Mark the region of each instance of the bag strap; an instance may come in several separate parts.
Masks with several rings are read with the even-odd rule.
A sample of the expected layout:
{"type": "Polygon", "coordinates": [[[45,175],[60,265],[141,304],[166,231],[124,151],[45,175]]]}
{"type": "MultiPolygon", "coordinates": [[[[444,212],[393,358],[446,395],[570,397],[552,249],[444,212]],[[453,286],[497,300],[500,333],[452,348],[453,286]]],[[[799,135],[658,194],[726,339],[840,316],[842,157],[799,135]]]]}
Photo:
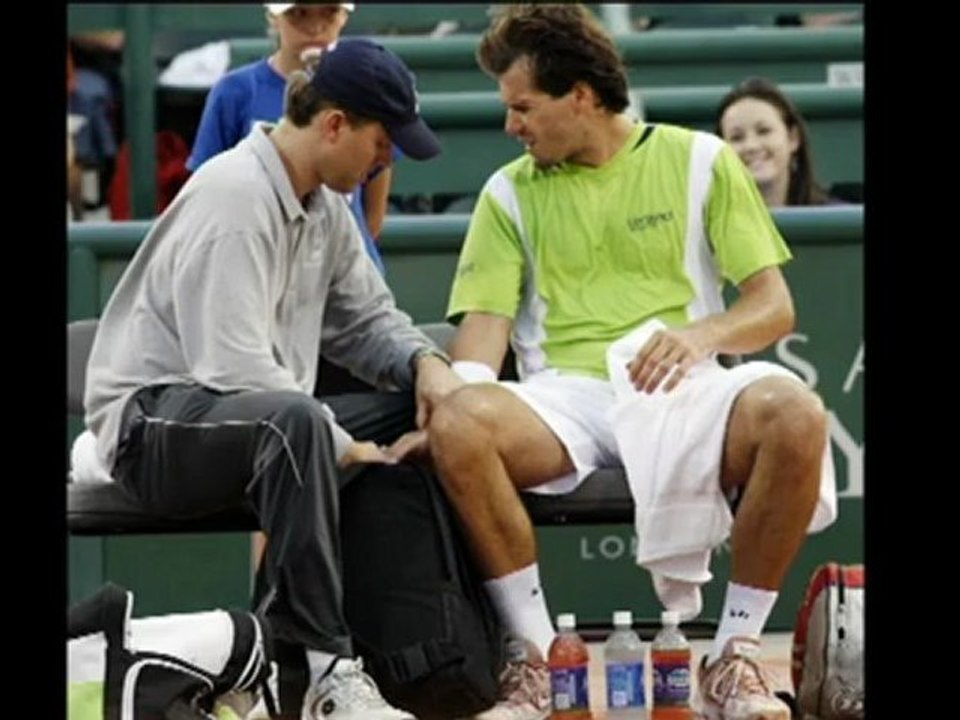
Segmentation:
{"type": "Polygon", "coordinates": [[[381,654],[378,662],[395,684],[407,684],[435,671],[439,668],[461,662],[465,659],[464,651],[445,640],[432,639],[425,642],[410,645],[395,651],[381,654]]]}
{"type": "Polygon", "coordinates": [[[252,613],[230,609],[229,614],[234,624],[235,630],[234,653],[240,647],[242,652],[230,658],[222,674],[223,682],[218,684],[217,693],[233,689],[244,690],[255,688],[264,699],[270,717],[279,716],[277,699],[273,693],[269,681],[273,654],[273,638],[269,621],[252,613]]]}

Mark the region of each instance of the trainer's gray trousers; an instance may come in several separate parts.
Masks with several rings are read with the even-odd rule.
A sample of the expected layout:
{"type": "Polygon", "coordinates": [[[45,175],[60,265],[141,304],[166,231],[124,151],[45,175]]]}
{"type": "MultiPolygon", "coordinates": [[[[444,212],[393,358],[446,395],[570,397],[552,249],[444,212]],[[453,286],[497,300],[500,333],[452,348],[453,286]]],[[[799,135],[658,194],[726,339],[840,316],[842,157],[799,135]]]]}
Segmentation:
{"type": "MultiPolygon", "coordinates": [[[[328,422],[317,399],[306,394],[284,391],[267,391],[222,393],[196,385],[168,385],[143,388],[128,401],[120,431],[114,477],[150,510],[176,517],[194,516],[234,505],[244,496],[254,509],[268,540],[259,586],[267,591],[261,604],[278,638],[304,646],[351,658],[352,646],[342,607],[341,557],[339,527],[339,481],[328,422]]],[[[414,405],[411,393],[371,393],[334,395],[324,399],[334,411],[339,424],[356,438],[386,444],[413,427],[414,405]]]]}

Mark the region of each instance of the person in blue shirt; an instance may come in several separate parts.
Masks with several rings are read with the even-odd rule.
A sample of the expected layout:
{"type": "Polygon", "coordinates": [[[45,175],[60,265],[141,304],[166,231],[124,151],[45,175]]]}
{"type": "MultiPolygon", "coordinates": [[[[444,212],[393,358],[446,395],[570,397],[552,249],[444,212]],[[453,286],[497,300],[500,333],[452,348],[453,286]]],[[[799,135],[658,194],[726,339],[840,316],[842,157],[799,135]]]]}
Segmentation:
{"type": "MultiPolygon", "coordinates": [[[[336,43],[354,7],[353,3],[327,4],[287,4],[265,3],[270,31],[278,37],[277,50],[268,57],[229,72],[212,87],[207,97],[191,154],[187,161],[187,168],[192,172],[214,155],[232,147],[248,134],[254,123],[261,121],[274,122],[283,115],[284,92],[287,79],[293,71],[304,69],[311,56],[336,43]]],[[[384,267],[377,241],[385,216],[392,171],[388,165],[375,172],[348,195],[348,200],[364,241],[368,253],[383,275],[384,267]]],[[[401,155],[394,147],[394,159],[401,155]]]]}

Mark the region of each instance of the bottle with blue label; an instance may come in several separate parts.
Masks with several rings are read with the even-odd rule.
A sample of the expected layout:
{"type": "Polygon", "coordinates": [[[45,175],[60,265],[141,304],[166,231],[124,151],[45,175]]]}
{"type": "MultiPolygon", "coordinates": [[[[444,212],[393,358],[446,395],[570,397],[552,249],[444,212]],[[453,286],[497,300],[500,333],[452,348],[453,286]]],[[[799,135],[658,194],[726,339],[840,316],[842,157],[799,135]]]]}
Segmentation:
{"type": "Polygon", "coordinates": [[[675,611],[663,611],[661,615],[662,628],[655,637],[651,646],[651,661],[653,680],[653,701],[651,720],[688,720],[694,716],[691,706],[691,651],[689,643],[679,628],[679,614],[675,611]]]}
{"type": "Polygon", "coordinates": [[[551,720],[590,720],[588,673],[589,657],[588,648],[576,630],[576,619],[574,614],[565,613],[557,616],[558,633],[550,646],[547,660],[550,676],[551,710],[551,720]]]}
{"type": "Polygon", "coordinates": [[[614,632],[608,637],[604,647],[604,657],[607,697],[607,720],[647,720],[645,693],[645,650],[639,637],[633,629],[633,619],[631,611],[616,611],[613,615],[614,632]]]}

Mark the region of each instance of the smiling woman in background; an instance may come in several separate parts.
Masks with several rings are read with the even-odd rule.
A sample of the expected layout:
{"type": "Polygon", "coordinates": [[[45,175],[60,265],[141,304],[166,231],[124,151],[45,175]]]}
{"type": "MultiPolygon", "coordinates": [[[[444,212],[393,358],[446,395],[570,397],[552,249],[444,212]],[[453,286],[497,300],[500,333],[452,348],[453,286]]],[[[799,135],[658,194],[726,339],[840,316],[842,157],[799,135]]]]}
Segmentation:
{"type": "Polygon", "coordinates": [[[768,207],[819,205],[836,203],[817,182],[813,168],[808,132],[802,117],[794,105],[773,82],[763,78],[749,78],[735,87],[722,99],[718,109],[716,133],[731,145],[753,176],[768,207]]]}

